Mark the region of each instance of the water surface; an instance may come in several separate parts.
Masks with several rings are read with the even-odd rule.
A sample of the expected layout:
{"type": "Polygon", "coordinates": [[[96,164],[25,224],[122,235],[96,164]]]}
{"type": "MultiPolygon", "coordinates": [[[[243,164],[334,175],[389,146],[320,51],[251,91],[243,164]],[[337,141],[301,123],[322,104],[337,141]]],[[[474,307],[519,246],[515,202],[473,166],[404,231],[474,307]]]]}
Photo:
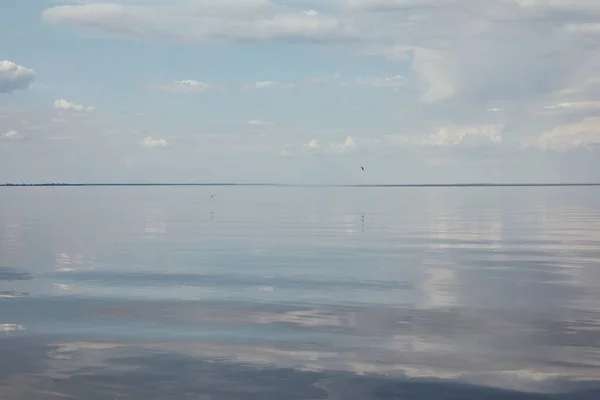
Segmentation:
{"type": "Polygon", "coordinates": [[[9,399],[388,399],[600,399],[600,188],[590,187],[398,188],[198,187],[0,187],[0,398],[9,399]]]}

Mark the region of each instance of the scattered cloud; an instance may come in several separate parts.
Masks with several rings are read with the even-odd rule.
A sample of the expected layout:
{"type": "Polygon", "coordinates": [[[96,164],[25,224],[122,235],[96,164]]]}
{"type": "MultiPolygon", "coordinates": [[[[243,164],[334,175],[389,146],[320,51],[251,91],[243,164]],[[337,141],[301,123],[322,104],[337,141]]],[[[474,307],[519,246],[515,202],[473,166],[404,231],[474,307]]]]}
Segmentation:
{"type": "Polygon", "coordinates": [[[7,60],[0,61],[0,93],[11,93],[18,90],[24,90],[30,87],[35,78],[35,71],[22,66],[7,60]]]}
{"type": "Polygon", "coordinates": [[[338,5],[349,10],[368,12],[387,12],[404,10],[421,6],[430,6],[445,0],[334,0],[338,5]]]}
{"type": "Polygon", "coordinates": [[[167,147],[169,142],[165,139],[156,139],[150,136],[147,136],[140,142],[141,146],[146,148],[167,147]]]}
{"type": "Polygon", "coordinates": [[[137,4],[123,1],[110,3],[90,3],[52,7],[45,10],[42,17],[47,21],[57,23],[66,23],[91,28],[112,34],[134,39],[161,40],[185,43],[204,43],[250,41],[261,41],[273,39],[319,41],[339,40],[351,36],[351,26],[333,16],[324,15],[315,11],[285,5],[268,0],[225,0],[215,1],[201,0],[199,1],[181,1],[174,4],[156,4],[152,2],[137,4]]]}
{"type": "Polygon", "coordinates": [[[411,66],[423,103],[433,103],[455,99],[473,104],[497,100],[524,100],[550,94],[562,89],[594,69],[600,55],[594,45],[585,40],[579,40],[569,31],[561,28],[574,20],[587,20],[591,18],[582,14],[581,1],[504,1],[482,2],[470,0],[432,0],[428,1],[380,0],[339,0],[344,9],[350,10],[355,22],[370,40],[365,41],[366,53],[379,55],[411,66]]]}
{"type": "Polygon", "coordinates": [[[361,77],[357,78],[355,82],[345,83],[343,85],[351,85],[373,87],[386,87],[397,88],[405,85],[405,77],[398,75],[394,76],[384,77],[361,77]]]}
{"type": "MultiPolygon", "coordinates": [[[[45,10],[43,16],[47,21],[83,26],[134,39],[163,40],[187,43],[213,43],[273,40],[305,40],[323,42],[351,41],[353,48],[361,47],[363,54],[377,55],[410,65],[412,71],[411,82],[419,89],[421,101],[428,104],[457,98],[474,104],[495,100],[527,99],[561,90],[597,68],[600,54],[587,40],[575,40],[582,33],[597,35],[600,24],[581,13],[599,10],[595,2],[585,0],[575,1],[499,0],[491,3],[471,0],[334,0],[329,6],[319,10],[304,8],[304,2],[281,2],[270,0],[181,1],[168,4],[148,0],[135,2],[115,0],[111,3],[86,2],[52,7],[45,10]]],[[[247,85],[244,89],[289,88],[297,85],[265,81],[247,85]]],[[[372,81],[372,85],[397,87],[401,81],[372,81]]],[[[193,90],[194,86],[170,85],[171,90],[193,90]]]]}
{"type": "Polygon", "coordinates": [[[25,139],[25,135],[15,130],[10,130],[2,135],[2,139],[14,141],[21,141],[25,139]]]}
{"type": "MultiPolygon", "coordinates": [[[[248,149],[264,146],[264,151],[275,152],[286,142],[282,155],[328,155],[370,152],[389,155],[409,154],[416,159],[397,161],[418,164],[425,159],[461,162],[461,157],[485,157],[492,153],[530,154],[517,146],[556,151],[591,148],[599,144],[600,76],[600,3],[593,0],[336,0],[330,2],[269,0],[111,0],[56,0],[43,13],[44,20],[129,39],[190,44],[230,44],[226,59],[211,59],[209,69],[219,69],[221,61],[245,63],[254,53],[247,45],[267,40],[277,45],[258,49],[265,64],[274,62],[280,43],[319,43],[322,47],[294,47],[297,54],[281,61],[281,74],[254,76],[255,71],[236,72],[225,66],[215,87],[207,76],[197,75],[199,63],[191,62],[186,68],[173,71],[146,65],[148,78],[146,88],[195,96],[233,84],[230,104],[224,97],[205,104],[202,118],[195,118],[185,103],[187,96],[178,94],[177,104],[159,104],[132,97],[119,102],[123,112],[105,117],[112,120],[99,126],[87,116],[93,108],[58,99],[53,106],[63,112],[52,112],[41,121],[27,114],[33,125],[44,127],[43,137],[80,134],[84,121],[94,135],[85,134],[85,141],[104,140],[100,136],[115,130],[128,134],[144,148],[169,148],[168,140],[149,136],[150,132],[176,132],[182,136],[173,152],[193,152],[182,143],[215,143],[225,149],[236,147],[254,157],[248,149]],[[248,145],[249,136],[238,136],[228,121],[240,121],[252,131],[263,132],[275,130],[261,127],[275,125],[290,125],[265,139],[248,145]],[[247,97],[232,98],[241,90],[260,90],[249,110],[244,108],[247,97]],[[155,113],[155,118],[132,118],[131,104],[155,113]],[[292,108],[297,120],[310,121],[310,131],[285,120],[292,108]],[[314,72],[309,79],[298,60],[312,60],[314,72]],[[325,133],[318,127],[337,126],[341,131],[325,133]],[[365,58],[347,66],[353,56],[380,58],[373,61],[365,58]],[[337,62],[343,75],[326,72],[337,62]],[[356,118],[346,118],[349,108],[356,118]],[[176,80],[167,77],[199,79],[176,80]],[[178,119],[170,118],[175,109],[178,119]],[[268,98],[272,90],[277,98],[268,98]]],[[[0,93],[27,89],[35,79],[36,72],[10,61],[0,61],[0,93]]],[[[30,136],[33,131],[11,112],[0,115],[3,129],[13,128],[30,136]]],[[[173,59],[185,59],[185,47],[171,48],[173,59]]],[[[108,76],[102,78],[107,91],[119,88],[108,76]]],[[[2,140],[14,140],[23,136],[20,132],[12,136],[0,133],[2,140]]],[[[44,63],[23,60],[39,69],[44,63]]],[[[540,157],[560,157],[535,150],[540,157]]],[[[131,60],[144,61],[144,54],[137,54],[131,60]]]]}
{"type": "Polygon", "coordinates": [[[257,126],[272,126],[275,124],[272,122],[259,119],[248,120],[248,125],[257,126]]]}
{"type": "Polygon", "coordinates": [[[283,83],[272,81],[259,81],[254,83],[244,85],[243,88],[245,90],[250,90],[257,89],[255,90],[272,89],[292,89],[297,86],[293,83],[283,83]]]}
{"type": "Polygon", "coordinates": [[[322,155],[337,155],[356,151],[358,148],[356,141],[352,136],[347,136],[345,140],[341,143],[332,141],[324,143],[317,139],[312,139],[308,142],[298,147],[288,145],[284,147],[280,153],[283,156],[288,156],[305,154],[322,155]]]}
{"type": "Polygon", "coordinates": [[[273,81],[259,81],[254,84],[254,87],[258,89],[266,88],[270,88],[279,86],[279,84],[273,81]]]}
{"type": "Polygon", "coordinates": [[[60,100],[55,100],[54,104],[54,108],[58,110],[64,110],[77,112],[92,111],[94,110],[94,107],[86,107],[82,105],[73,103],[68,101],[64,99],[58,99],[60,100]]]}
{"type": "Polygon", "coordinates": [[[459,145],[476,146],[494,144],[500,144],[502,141],[501,133],[504,127],[501,125],[464,126],[458,125],[453,125],[440,128],[437,133],[430,135],[425,144],[430,146],[441,147],[455,146],[459,145]]]}
{"type": "Polygon", "coordinates": [[[303,144],[302,147],[303,148],[307,150],[312,150],[319,149],[322,147],[317,139],[312,139],[311,141],[306,144],[303,144]]]}
{"type": "Polygon", "coordinates": [[[543,108],[547,110],[562,109],[585,110],[594,109],[600,109],[600,101],[582,101],[578,102],[562,102],[558,104],[546,106],[543,108]]]}
{"type": "Polygon", "coordinates": [[[165,85],[156,85],[152,86],[153,89],[160,90],[175,92],[191,92],[198,93],[205,92],[213,88],[213,85],[198,81],[194,80],[183,80],[179,81],[175,81],[171,84],[165,85]]]}
{"type": "Polygon", "coordinates": [[[572,149],[579,148],[586,148],[600,144],[600,117],[586,118],[578,123],[562,125],[554,128],[544,133],[536,139],[524,142],[523,147],[528,148],[539,148],[545,150],[551,150],[561,152],[572,149]]]}
{"type": "Polygon", "coordinates": [[[334,74],[333,76],[321,78],[312,78],[291,82],[262,81],[244,85],[243,90],[264,89],[282,89],[305,88],[333,88],[356,87],[391,88],[398,88],[404,86],[406,82],[405,78],[400,75],[379,77],[377,76],[366,76],[348,80],[342,79],[339,74],[334,74]]]}

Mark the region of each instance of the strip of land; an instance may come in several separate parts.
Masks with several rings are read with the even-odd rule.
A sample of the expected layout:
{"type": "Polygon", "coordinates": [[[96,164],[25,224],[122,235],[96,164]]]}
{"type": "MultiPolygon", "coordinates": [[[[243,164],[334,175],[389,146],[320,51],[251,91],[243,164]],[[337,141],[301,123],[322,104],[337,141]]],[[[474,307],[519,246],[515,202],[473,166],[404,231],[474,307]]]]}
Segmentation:
{"type": "Polygon", "coordinates": [[[346,184],[342,185],[324,184],[290,184],[268,183],[24,183],[18,184],[6,183],[0,185],[0,187],[132,187],[141,186],[145,187],[160,186],[260,186],[283,187],[333,187],[380,188],[441,187],[545,187],[578,186],[600,186],[600,183],[464,183],[442,184],[346,184]]]}

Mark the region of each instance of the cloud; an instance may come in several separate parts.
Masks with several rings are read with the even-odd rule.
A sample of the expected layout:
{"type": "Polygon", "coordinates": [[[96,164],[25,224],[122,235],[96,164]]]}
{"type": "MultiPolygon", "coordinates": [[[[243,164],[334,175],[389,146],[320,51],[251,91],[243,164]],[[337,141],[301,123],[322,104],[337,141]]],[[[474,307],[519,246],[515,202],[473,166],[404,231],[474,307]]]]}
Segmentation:
{"type": "Polygon", "coordinates": [[[270,88],[274,87],[279,86],[279,84],[273,81],[259,81],[261,82],[256,82],[254,85],[255,88],[259,89],[266,88],[270,88]]]}
{"type": "Polygon", "coordinates": [[[367,39],[361,44],[367,47],[366,54],[377,54],[411,66],[415,80],[414,84],[421,94],[420,99],[425,103],[434,103],[456,99],[474,104],[498,100],[529,100],[561,90],[592,70],[599,57],[597,46],[576,36],[564,27],[571,22],[594,18],[582,11],[586,9],[599,9],[597,5],[590,3],[585,7],[574,1],[520,1],[431,0],[427,1],[375,0],[348,0],[337,2],[354,17],[357,26],[367,39]]]}
{"type": "Polygon", "coordinates": [[[25,135],[15,130],[11,130],[1,135],[2,139],[14,141],[21,141],[25,139],[25,135]]]}
{"type": "Polygon", "coordinates": [[[260,41],[274,39],[319,41],[343,39],[350,34],[350,27],[333,17],[324,15],[315,11],[283,5],[270,0],[221,0],[217,1],[203,0],[179,1],[168,4],[156,4],[150,1],[134,4],[124,1],[108,3],[95,3],[72,5],[62,5],[46,9],[43,13],[44,20],[56,23],[67,23],[92,28],[120,36],[137,39],[163,40],[186,43],[204,43],[250,41],[260,41]]]}
{"type": "Polygon", "coordinates": [[[470,146],[476,146],[494,144],[496,145],[502,143],[502,138],[500,134],[504,127],[501,125],[464,126],[458,125],[451,125],[439,129],[437,133],[430,135],[425,142],[426,145],[437,147],[445,147],[461,145],[470,146]]]}
{"type": "Polygon", "coordinates": [[[256,89],[256,90],[281,88],[286,89],[292,89],[296,87],[296,83],[283,83],[272,81],[260,81],[253,83],[244,85],[243,88],[245,90],[251,90],[256,89]]]}
{"type": "Polygon", "coordinates": [[[338,73],[332,76],[320,78],[312,78],[291,82],[261,81],[250,84],[243,85],[243,90],[262,89],[282,89],[305,88],[312,88],[316,89],[331,88],[358,87],[387,88],[398,88],[404,86],[406,82],[405,78],[401,75],[387,76],[382,77],[374,76],[362,76],[354,79],[346,80],[341,78],[338,73]]]}
{"type": "MultiPolygon", "coordinates": [[[[385,77],[358,77],[354,83],[356,86],[379,87],[384,87],[397,88],[405,85],[405,78],[400,75],[385,77]]],[[[352,83],[349,84],[352,85],[352,83]]]]}
{"type": "Polygon", "coordinates": [[[198,93],[205,92],[213,88],[213,86],[209,84],[202,82],[194,80],[183,80],[181,81],[176,81],[171,84],[167,85],[156,85],[152,86],[153,89],[160,90],[176,92],[193,92],[198,93]]]}
{"type": "MultiPolygon", "coordinates": [[[[172,0],[115,0],[111,2],[91,1],[49,8],[43,14],[47,21],[86,27],[132,39],[201,44],[244,43],[270,41],[334,43],[331,47],[318,47],[318,55],[337,56],[346,49],[351,55],[386,58],[390,63],[359,61],[355,65],[365,69],[350,75],[344,68],[344,77],[323,72],[309,80],[290,67],[287,75],[245,76],[235,89],[258,90],[257,102],[273,91],[279,102],[287,97],[307,113],[316,113],[311,107],[353,108],[352,112],[361,115],[356,121],[342,118],[332,109],[309,115],[321,126],[340,126],[346,134],[335,139],[328,134],[298,130],[295,143],[291,132],[283,132],[268,149],[281,149],[284,143],[293,143],[282,150],[283,155],[316,154],[323,155],[346,154],[356,150],[367,153],[371,146],[381,152],[445,157],[449,155],[458,159],[496,152],[530,153],[518,149],[519,144],[546,150],[581,149],[595,147],[600,103],[600,2],[589,0],[335,0],[329,2],[269,0],[172,0]],[[311,106],[307,100],[306,90],[335,90],[311,106]],[[402,95],[374,96],[378,92],[402,91],[402,95]],[[381,102],[389,109],[382,113],[381,102]],[[368,135],[380,136],[378,142],[368,135]]],[[[178,92],[203,93],[212,87],[207,83],[192,80],[172,81],[167,78],[154,89],[178,92]]],[[[240,121],[256,127],[268,125],[257,108],[240,121]]],[[[151,131],[168,131],[166,125],[151,131]]],[[[560,157],[549,152],[542,157],[560,157]]]]}
{"type": "Polygon", "coordinates": [[[338,155],[352,152],[357,150],[358,148],[356,141],[352,136],[347,136],[343,142],[329,142],[324,144],[317,139],[311,139],[309,142],[297,147],[286,145],[280,153],[283,156],[287,156],[307,154],[320,155],[338,155]]]}
{"type": "Polygon", "coordinates": [[[307,143],[302,145],[302,149],[303,148],[307,150],[312,150],[319,149],[322,147],[317,139],[312,139],[311,141],[307,143]]]}
{"type": "Polygon", "coordinates": [[[55,100],[54,104],[54,108],[58,110],[64,110],[77,112],[92,111],[94,110],[94,107],[86,107],[82,105],[73,103],[63,99],[58,99],[60,100],[55,100]]]}
{"type": "Polygon", "coordinates": [[[347,9],[355,11],[376,12],[387,12],[410,9],[413,8],[426,7],[440,3],[445,0],[367,0],[334,0],[339,5],[347,9]]]}
{"type": "Polygon", "coordinates": [[[562,102],[558,104],[546,106],[543,108],[547,110],[561,109],[584,110],[596,109],[600,109],[600,101],[582,101],[578,102],[562,102]]]}
{"type": "MultiPolygon", "coordinates": [[[[187,43],[213,43],[272,40],[306,40],[337,43],[342,39],[364,54],[377,55],[410,65],[411,75],[406,77],[410,87],[417,90],[423,103],[430,104],[458,99],[471,104],[500,100],[529,100],[561,90],[596,71],[600,60],[600,51],[592,39],[583,39],[581,34],[595,35],[600,22],[590,12],[600,10],[596,0],[500,0],[490,1],[468,0],[333,0],[318,10],[304,8],[305,2],[288,2],[269,0],[177,1],[166,3],[144,0],[133,2],[115,0],[111,2],[89,2],[52,7],[45,10],[43,16],[47,21],[85,26],[129,38],[173,41],[187,43]]],[[[247,85],[244,89],[290,88],[296,85],[265,81],[247,85]]],[[[382,81],[371,84],[398,88],[400,81],[382,81]]]]}
{"type": "Polygon", "coordinates": [[[273,126],[274,124],[273,122],[261,120],[262,119],[254,119],[248,121],[248,125],[257,126],[273,126]]]}
{"type": "Polygon", "coordinates": [[[580,123],[568,124],[556,127],[544,133],[536,139],[524,142],[523,147],[527,148],[531,147],[562,152],[572,149],[579,148],[587,148],[600,145],[600,117],[584,118],[580,123]]]}
{"type": "Polygon", "coordinates": [[[27,89],[35,79],[35,70],[26,68],[11,61],[5,60],[0,62],[0,93],[11,93],[14,91],[27,89]]]}
{"type": "Polygon", "coordinates": [[[146,148],[167,147],[169,142],[165,139],[154,139],[153,137],[149,136],[147,137],[146,137],[140,142],[141,146],[146,148]]]}
{"type": "Polygon", "coordinates": [[[342,152],[349,151],[357,149],[357,145],[355,139],[348,135],[345,141],[342,145],[338,147],[341,151],[342,152]]]}

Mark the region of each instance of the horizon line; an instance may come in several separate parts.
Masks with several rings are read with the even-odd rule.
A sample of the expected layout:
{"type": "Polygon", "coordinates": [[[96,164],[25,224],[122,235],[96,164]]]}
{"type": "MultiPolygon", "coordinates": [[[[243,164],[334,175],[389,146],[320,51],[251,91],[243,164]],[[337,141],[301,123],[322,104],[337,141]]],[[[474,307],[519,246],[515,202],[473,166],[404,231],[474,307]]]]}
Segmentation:
{"type": "Polygon", "coordinates": [[[544,187],[577,186],[600,186],[600,183],[587,182],[579,182],[569,183],[565,182],[545,183],[459,183],[403,184],[297,184],[275,183],[232,183],[220,182],[198,183],[139,183],[134,182],[130,183],[95,183],[91,182],[89,183],[1,183],[0,187],[114,187],[157,186],[195,186],[199,187],[204,186],[259,186],[282,187],[330,187],[365,188],[404,187],[408,188],[413,187],[544,187]]]}

